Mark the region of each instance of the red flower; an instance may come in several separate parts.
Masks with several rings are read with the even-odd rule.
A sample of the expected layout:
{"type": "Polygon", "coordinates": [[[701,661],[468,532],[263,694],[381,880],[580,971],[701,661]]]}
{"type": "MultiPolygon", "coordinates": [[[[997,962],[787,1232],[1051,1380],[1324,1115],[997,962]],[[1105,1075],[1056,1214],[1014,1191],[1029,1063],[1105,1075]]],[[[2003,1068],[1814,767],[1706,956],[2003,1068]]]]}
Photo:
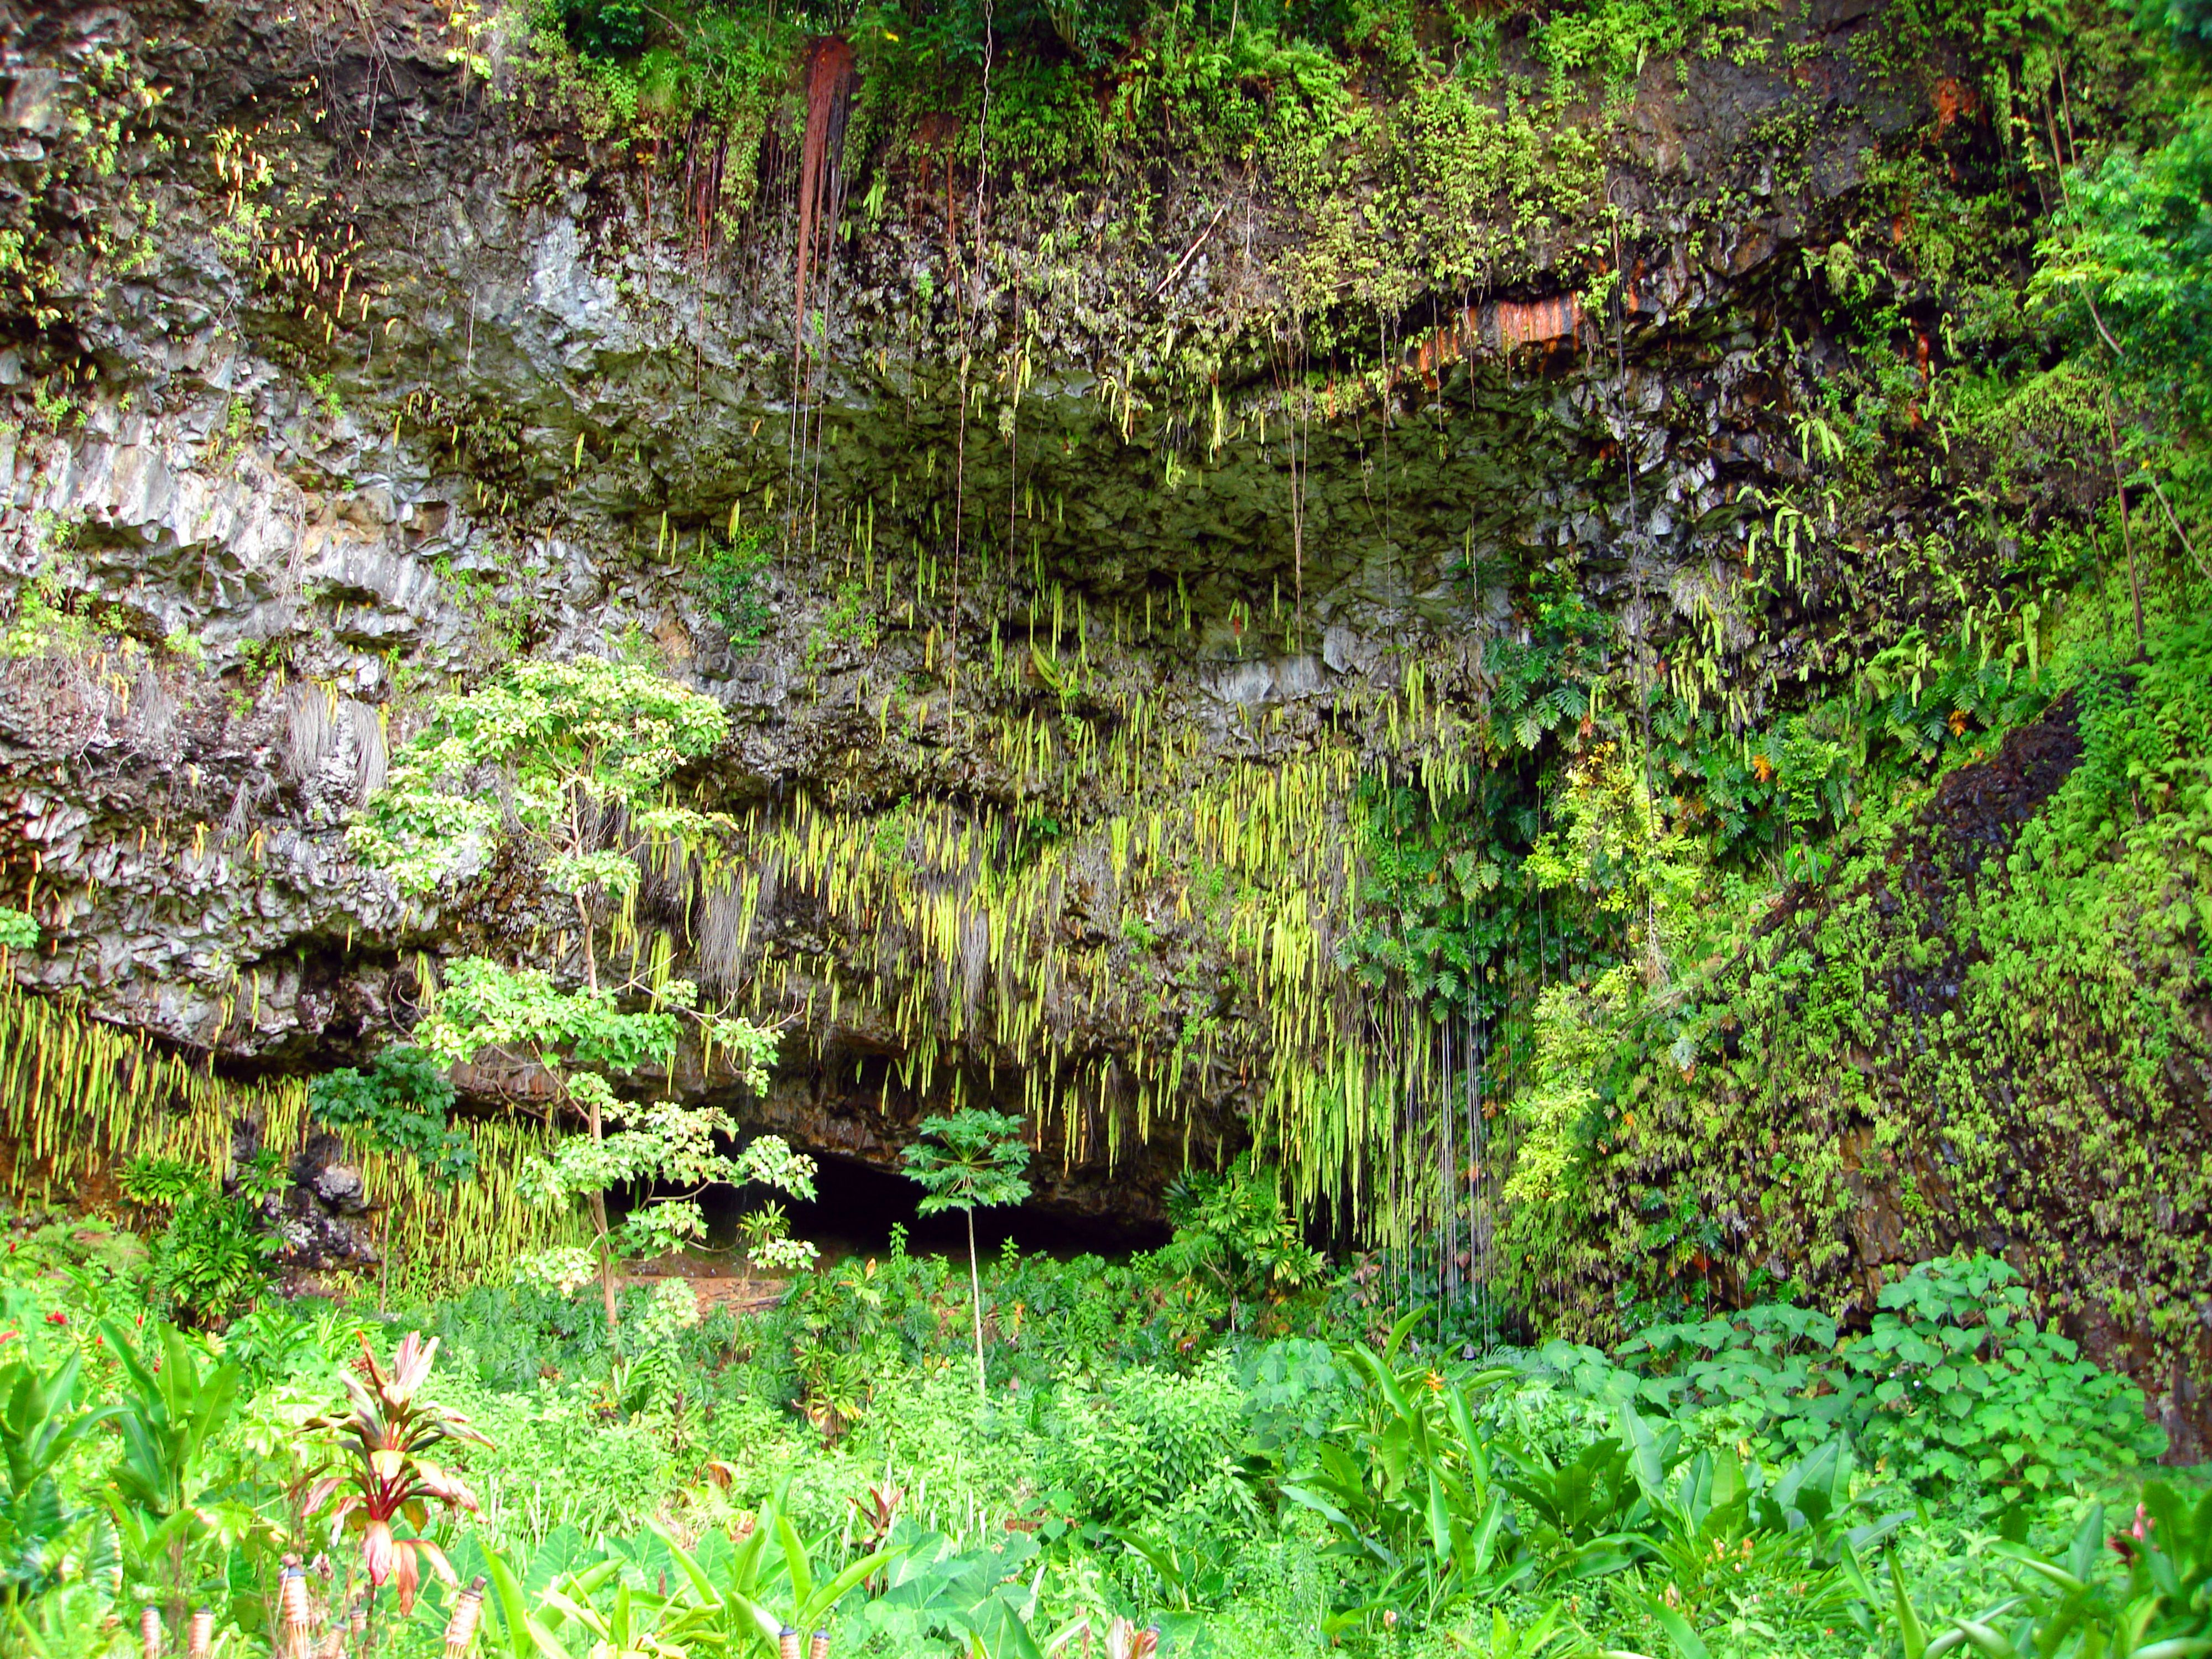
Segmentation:
{"type": "Polygon", "coordinates": [[[67,1316],[60,1310],[56,1310],[46,1316],[46,1323],[58,1326],[66,1326],[68,1322],[67,1316]]]}

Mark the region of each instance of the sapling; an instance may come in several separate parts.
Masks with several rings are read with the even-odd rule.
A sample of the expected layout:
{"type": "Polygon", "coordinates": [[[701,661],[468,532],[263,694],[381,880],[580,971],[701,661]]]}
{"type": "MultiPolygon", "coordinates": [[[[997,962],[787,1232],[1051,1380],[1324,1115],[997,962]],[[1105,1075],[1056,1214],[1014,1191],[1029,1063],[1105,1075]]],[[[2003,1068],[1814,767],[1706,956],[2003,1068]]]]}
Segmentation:
{"type": "MultiPolygon", "coordinates": [[[[818,1253],[812,1243],[790,1236],[787,1213],[781,1203],[771,1200],[741,1218],[738,1224],[749,1264],[759,1271],[802,1271],[811,1267],[818,1253]]],[[[794,1152],[778,1136],[758,1136],[736,1160],[739,1176],[808,1202],[817,1195],[813,1180],[817,1167],[812,1158],[794,1152]]]]}
{"type": "Polygon", "coordinates": [[[980,1273],[972,1216],[976,1208],[1019,1204],[1031,1191],[1024,1175],[1031,1151],[1020,1139],[1020,1120],[1006,1114],[966,1109],[923,1124],[919,1138],[901,1154],[909,1176],[923,1186],[927,1194],[916,1208],[924,1216],[957,1209],[965,1216],[970,1261],[975,1349],[979,1397],[986,1392],[980,1273]]]}
{"type": "MultiPolygon", "coordinates": [[[[584,1200],[610,1334],[616,1330],[615,1262],[623,1255],[656,1255],[703,1236],[706,1225],[697,1200],[707,1187],[746,1178],[738,1162],[717,1151],[717,1139],[736,1135],[736,1124],[726,1111],[667,1101],[633,1102],[617,1097],[608,1074],[632,1073],[649,1064],[672,1067],[681,1016],[690,1018],[708,1046],[730,1054],[742,1082],[764,1091],[776,1038],[748,1023],[697,1012],[689,981],[665,981],[653,1006],[635,1013],[620,1010],[606,991],[562,992],[542,969],[508,969],[480,958],[458,963],[415,1036],[434,1055],[454,1064],[489,1048],[531,1057],[551,1079],[562,1100],[588,1109],[592,1133],[563,1139],[549,1153],[527,1161],[517,1185],[526,1199],[552,1204],[584,1200]],[[611,1222],[605,1197],[611,1189],[639,1183],[677,1188],[634,1206],[617,1230],[611,1222]]],[[[556,1279],[573,1276],[573,1252],[545,1265],[556,1279]]]]}

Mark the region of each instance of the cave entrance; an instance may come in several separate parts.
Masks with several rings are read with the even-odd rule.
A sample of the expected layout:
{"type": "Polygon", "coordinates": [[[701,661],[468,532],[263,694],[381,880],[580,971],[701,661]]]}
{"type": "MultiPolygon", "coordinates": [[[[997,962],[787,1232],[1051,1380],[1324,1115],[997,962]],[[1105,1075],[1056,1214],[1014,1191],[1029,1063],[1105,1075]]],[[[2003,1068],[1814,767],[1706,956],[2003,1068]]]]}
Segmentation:
{"type": "MultiPolygon", "coordinates": [[[[849,1256],[878,1256],[888,1252],[893,1225],[905,1225],[910,1253],[966,1256],[965,1221],[957,1212],[922,1218],[916,1212],[922,1188],[901,1175],[858,1161],[817,1154],[817,1200],[801,1204],[756,1187],[712,1188],[700,1199],[709,1231],[702,1253],[740,1267],[738,1217],[773,1197],[785,1205],[793,1234],[817,1244],[823,1265],[849,1256]]],[[[976,1212],[975,1236],[979,1253],[993,1255],[1010,1237],[1022,1253],[1065,1258],[1089,1253],[1113,1258],[1159,1247],[1168,1239],[1164,1227],[1070,1218],[1030,1204],[976,1212]]]]}

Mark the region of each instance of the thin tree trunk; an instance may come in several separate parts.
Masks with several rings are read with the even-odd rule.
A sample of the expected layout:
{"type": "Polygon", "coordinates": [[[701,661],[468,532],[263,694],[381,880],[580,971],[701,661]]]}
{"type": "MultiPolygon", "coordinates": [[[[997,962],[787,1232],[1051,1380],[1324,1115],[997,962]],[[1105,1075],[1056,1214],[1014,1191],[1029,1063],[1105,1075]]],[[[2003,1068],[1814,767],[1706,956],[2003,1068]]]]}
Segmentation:
{"type": "MultiPolygon", "coordinates": [[[[598,1237],[603,1304],[611,1346],[616,1341],[618,1326],[617,1300],[611,1236],[604,1190],[590,1194],[590,1211],[598,1237]]],[[[575,895],[588,988],[594,993],[599,989],[595,947],[589,908],[582,893],[575,895]]],[[[604,1127],[600,1107],[595,1097],[588,1109],[588,1131],[595,1146],[604,1141],[604,1127]]],[[[581,846],[580,831],[575,831],[576,844],[581,846]]]]}
{"type": "Polygon", "coordinates": [[[2131,594],[2136,650],[2135,660],[2146,660],[2145,625],[2141,588],[2134,552],[2125,487],[2120,465],[2116,425],[2109,390],[2102,398],[2108,434],[2108,450],[2114,479],[2131,594]]]}
{"type": "Polygon", "coordinates": [[[600,1277],[605,1319],[611,1342],[616,1339],[618,1323],[617,1304],[612,1254],[605,1193],[592,1193],[589,1200],[591,1212],[599,1237],[600,1263],[600,1277]]]}
{"type": "Polygon", "coordinates": [[[987,1397],[982,1329],[981,1310],[980,1273],[973,1222],[973,1209],[971,1206],[965,1212],[970,1254],[972,1306],[979,1400],[987,1397]]]}

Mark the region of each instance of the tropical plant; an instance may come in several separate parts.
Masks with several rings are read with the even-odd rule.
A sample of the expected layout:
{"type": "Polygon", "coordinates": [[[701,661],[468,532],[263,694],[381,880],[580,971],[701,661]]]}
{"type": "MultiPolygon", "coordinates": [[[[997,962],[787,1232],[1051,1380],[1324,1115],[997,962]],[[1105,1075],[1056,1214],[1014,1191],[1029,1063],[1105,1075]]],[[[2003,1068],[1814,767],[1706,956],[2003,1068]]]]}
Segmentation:
{"type": "Polygon", "coordinates": [[[859,1622],[889,1651],[906,1653],[933,1650],[949,1643],[963,1650],[1017,1659],[1039,1659],[1064,1649],[1075,1627],[1041,1638],[1035,1631],[1045,1548],[1034,1533],[1012,1532],[999,1544],[962,1548],[952,1540],[902,1520],[890,1529],[891,1547],[875,1595],[860,1611],[859,1622]]]}
{"type": "Polygon", "coordinates": [[[923,1186],[927,1194],[916,1206],[922,1216],[957,1209],[966,1219],[970,1268],[975,1365],[979,1398],[987,1392],[982,1329],[982,1300],[974,1226],[974,1210],[1021,1203],[1031,1190],[1024,1175],[1031,1151],[1021,1139],[1021,1122],[1009,1115],[966,1109],[923,1123],[916,1139],[902,1151],[908,1176],[923,1186]]]}
{"type": "Polygon", "coordinates": [[[154,1243],[149,1286],[155,1300],[198,1325],[219,1322],[256,1298],[267,1282],[269,1262],[281,1246],[265,1230],[253,1199],[282,1182],[282,1172],[264,1160],[240,1170],[240,1191],[227,1193],[205,1170],[178,1158],[138,1158],[127,1163],[118,1178],[125,1196],[147,1209],[167,1212],[167,1224],[154,1243]]]}
{"type": "Polygon", "coordinates": [[[139,1347],[116,1321],[101,1325],[102,1339],[122,1370],[125,1387],[113,1416],[124,1450],[110,1477],[109,1504],[129,1574],[168,1602],[171,1617],[179,1626],[222,1555],[260,1523],[249,1504],[210,1492],[206,1479],[214,1448],[231,1420],[244,1372],[228,1359],[209,1365],[198,1340],[171,1325],[157,1329],[158,1355],[139,1347]]]}
{"type": "Polygon", "coordinates": [[[1968,1480],[1990,1486],[2052,1486],[2160,1452],[2164,1432],[2146,1419],[2140,1390],[2082,1359],[2073,1342],[2037,1322],[2016,1271],[2001,1259],[1977,1254],[1926,1261],[1882,1289],[1869,1330],[1839,1336],[1834,1319],[1815,1310],[1767,1304],[1695,1321],[1652,1324],[1619,1349],[1642,1375],[1626,1383],[1641,1401],[1699,1413],[1705,1432],[1740,1438],[1767,1455],[1803,1455],[1845,1433],[1867,1462],[1886,1462],[1896,1477],[1930,1492],[1968,1480]]]}
{"type": "Polygon", "coordinates": [[[1479,1626],[1490,1659],[1534,1659],[1564,1644],[1566,1651],[1573,1651],[1581,1645],[1579,1631],[1565,1619],[1566,1608],[1563,1602],[1553,1601],[1534,1620],[1518,1628],[1498,1609],[1492,1608],[1486,1629],[1479,1626]]]}
{"type": "Polygon", "coordinates": [[[207,1171],[198,1164],[185,1158],[143,1156],[126,1160],[118,1175],[118,1185],[125,1198],[144,1207],[165,1212],[203,1190],[208,1183],[207,1171]]]}
{"type": "MultiPolygon", "coordinates": [[[[762,1135],[749,1143],[735,1161],[734,1179],[769,1188],[804,1201],[811,1201],[816,1194],[813,1177],[817,1168],[813,1158],[794,1151],[779,1136],[762,1135]]],[[[771,1200],[740,1218],[738,1224],[749,1261],[757,1270],[803,1270],[811,1266],[818,1254],[813,1243],[790,1236],[787,1214],[781,1204],[771,1200]]]]}
{"type": "Polygon", "coordinates": [[[349,845],[368,863],[390,870],[405,891],[427,894],[459,872],[479,866],[500,841],[510,838],[543,861],[548,882],[575,902],[586,958],[593,962],[591,904],[595,896],[634,891],[641,873],[627,854],[601,848],[602,817],[611,811],[626,813],[635,829],[648,836],[687,837],[708,826],[703,815],[661,802],[662,787],[681,763],[709,752],[724,735],[727,719],[714,701],[634,665],[582,658],[566,663],[527,661],[514,665],[489,685],[438,700],[427,726],[393,757],[386,783],[348,834],[349,845]]]}
{"type": "Polygon", "coordinates": [[[476,1147],[470,1135],[447,1123],[456,1096],[445,1071],[417,1044],[389,1045],[376,1056],[367,1073],[355,1067],[339,1068],[309,1080],[308,1105],[315,1118],[336,1129],[354,1131],[374,1149],[410,1158],[427,1176],[443,1186],[467,1178],[476,1171],[476,1147]]]}
{"type": "Polygon", "coordinates": [[[1304,1243],[1297,1221],[1285,1205],[1273,1171],[1261,1168],[1248,1151],[1223,1174],[1187,1170],[1170,1183],[1165,1194],[1167,1217],[1176,1231],[1159,1262],[1171,1272],[1215,1285],[1227,1299],[1231,1328],[1241,1328],[1243,1308],[1266,1294],[1297,1289],[1317,1279],[1326,1263],[1322,1253],[1304,1243]]]}
{"type": "Polygon", "coordinates": [[[667,1632],[688,1650],[726,1656],[775,1653],[786,1633],[821,1630],[845,1600],[901,1553],[898,1545],[890,1545],[863,1554],[830,1574],[823,1560],[836,1534],[827,1534],[809,1545],[788,1516],[786,1494],[781,1492],[763,1507],[722,1567],[721,1581],[663,1528],[655,1527],[682,1575],[674,1598],[680,1608],[666,1623],[667,1632]]]}
{"type": "Polygon", "coordinates": [[[899,1347],[887,1314],[890,1275],[880,1273],[875,1261],[847,1257],[828,1271],[810,1274],[796,1284],[787,1304],[791,1317],[793,1360],[806,1415],[832,1438],[860,1417],[869,1400],[875,1377],[896,1364],[899,1347]]]}
{"type": "Polygon", "coordinates": [[[93,1511],[64,1502],[57,1474],[83,1437],[121,1410],[118,1406],[84,1407],[76,1398],[81,1364],[73,1355],[47,1371],[21,1359],[0,1367],[0,1462],[4,1462],[6,1488],[0,1495],[0,1602],[21,1602],[53,1587],[59,1578],[59,1553],[70,1534],[93,1511]]]}
{"type": "Polygon", "coordinates": [[[1494,1599],[1534,1571],[1536,1563],[1522,1548],[1475,1412],[1480,1399],[1510,1379],[1512,1371],[1496,1367],[1456,1380],[1424,1364],[1401,1365],[1398,1358],[1411,1328],[1428,1315],[1424,1309],[1401,1319],[1380,1352],[1361,1343],[1344,1349],[1344,1360],[1364,1384],[1354,1417],[1313,1448],[1282,1485],[1283,1498],[1320,1516],[1335,1536],[1332,1553],[1347,1566],[1346,1596],[1329,1618],[1331,1634],[1363,1626],[1385,1613],[1433,1620],[1470,1601],[1494,1599]]]}
{"type": "Polygon", "coordinates": [[[811,1267],[819,1254],[815,1244],[790,1235],[787,1212],[781,1204],[771,1200],[739,1218],[738,1226],[748,1262],[757,1272],[800,1271],[811,1267]]]}
{"type": "MultiPolygon", "coordinates": [[[[1564,1456],[1556,1455],[1536,1437],[1517,1437],[1511,1444],[1510,1464],[1500,1484],[1521,1503],[1529,1540],[1542,1559],[1542,1574],[1548,1580],[1592,1578],[1622,1571],[1644,1556],[1650,1547],[1651,1484],[1638,1468],[1637,1449],[1626,1435],[1589,1439],[1564,1456]]],[[[1672,1430],[1645,1455],[1657,1464],[1661,1480],[1677,1459],[1678,1432],[1672,1430]]]]}
{"type": "Polygon", "coordinates": [[[343,1376],[351,1410],[309,1419],[302,1431],[340,1442],[345,1468],[319,1478],[309,1492],[305,1511],[313,1516],[328,1506],[331,1527],[360,1534],[362,1565],[374,1592],[387,1582],[395,1584],[403,1616],[411,1610],[426,1563],[449,1585],[457,1580],[441,1546],[422,1534],[432,1502],[448,1511],[479,1508],[472,1492],[457,1475],[424,1455],[444,1442],[464,1442],[489,1447],[489,1442],[459,1413],[422,1396],[441,1345],[416,1333],[402,1339],[388,1370],[380,1364],[364,1334],[358,1372],[343,1376]],[[414,1528],[415,1536],[399,1537],[394,1528],[403,1522],[414,1528]]]}
{"type": "Polygon", "coordinates": [[[1852,1408],[1863,1403],[1863,1391],[1837,1373],[1833,1363],[1838,1336],[1836,1321],[1820,1311],[1779,1304],[1761,1304],[1695,1321],[1654,1323],[1639,1331],[1616,1351],[1623,1360],[1635,1364],[1647,1378],[1638,1391],[1645,1400],[1709,1414],[1721,1432],[1746,1439],[1753,1449],[1771,1455],[1781,1450],[1807,1451],[1825,1442],[1850,1423],[1852,1408]]]}
{"type": "Polygon", "coordinates": [[[739,527],[731,540],[716,540],[696,570],[695,582],[708,614],[734,648],[742,651],[759,644],[774,617],[763,593],[771,556],[763,528],[739,527]]]}
{"type": "Polygon", "coordinates": [[[2076,1528],[2062,1558],[2045,1558],[2021,1544],[2002,1542],[1995,1547],[2027,1573],[2023,1594],[2008,1598],[1972,1618],[1952,1616],[1933,1634],[1912,1602],[1895,1553],[1889,1558],[1890,1607],[1905,1659],[1934,1659],[1955,1649],[1969,1649],[1984,1659],[2202,1659],[2212,1651],[2212,1607],[2205,1589],[2212,1568],[2212,1494],[2203,1495],[2192,1507],[2168,1486],[2148,1486],[2130,1528],[2108,1538],[2104,1506],[2093,1504],[2076,1528]],[[2124,1584],[2114,1585],[2100,1571],[2110,1551],[2125,1558],[2130,1569],[2124,1584]]]}
{"type": "Polygon", "coordinates": [[[2035,1320],[2016,1270],[1999,1258],[1975,1255],[1925,1263],[1882,1290],[1870,1329],[1845,1346],[1843,1358],[1867,1403],[1857,1429],[1861,1449],[1870,1459],[1887,1459],[1922,1483],[1973,1479],[2041,1488],[2164,1451],[2166,1433],[2146,1419],[2140,1389],[2081,1358],[2076,1344],[2035,1320]]]}
{"type": "Polygon", "coordinates": [[[532,1592],[504,1558],[495,1553],[487,1557],[488,1577],[504,1615],[502,1620],[514,1659],[572,1659],[572,1655],[586,1654],[600,1659],[684,1659],[685,1650],[665,1642],[656,1629],[667,1607],[660,1597],[634,1593],[624,1575],[621,1559],[608,1559],[559,1574],[532,1592]],[[588,1646],[574,1650],[562,1641],[573,1629],[588,1646]]]}
{"type": "Polygon", "coordinates": [[[2154,403],[2191,423],[2201,422],[2212,403],[2201,368],[2212,344],[2212,234],[2204,204],[2212,188],[2212,98],[2200,91],[2182,107],[2166,143],[2145,154],[2115,146],[2099,167],[2079,176],[2058,218],[2059,231],[2042,243],[2033,291],[2066,313],[2086,344],[2109,346],[2124,378],[2142,388],[2154,403]]]}
{"type": "Polygon", "coordinates": [[[1852,1523],[1872,1493],[1854,1494],[1853,1465],[1847,1443],[1839,1437],[1807,1455],[1771,1480],[1759,1460],[1725,1447],[1705,1449],[1671,1472],[1668,1432],[1656,1431],[1630,1407],[1620,1412],[1621,1441],[1632,1451],[1632,1467],[1653,1525],[1640,1543],[1647,1579],[1664,1575],[1663,1593],[1645,1609],[1686,1655],[1703,1642],[1694,1632],[1700,1617],[1731,1601],[1747,1577],[1786,1577],[1794,1584],[1799,1616],[1844,1617],[1866,1597],[1852,1595],[1863,1578],[1856,1564],[1869,1550],[1913,1516],[1907,1510],[1852,1523]]]}

